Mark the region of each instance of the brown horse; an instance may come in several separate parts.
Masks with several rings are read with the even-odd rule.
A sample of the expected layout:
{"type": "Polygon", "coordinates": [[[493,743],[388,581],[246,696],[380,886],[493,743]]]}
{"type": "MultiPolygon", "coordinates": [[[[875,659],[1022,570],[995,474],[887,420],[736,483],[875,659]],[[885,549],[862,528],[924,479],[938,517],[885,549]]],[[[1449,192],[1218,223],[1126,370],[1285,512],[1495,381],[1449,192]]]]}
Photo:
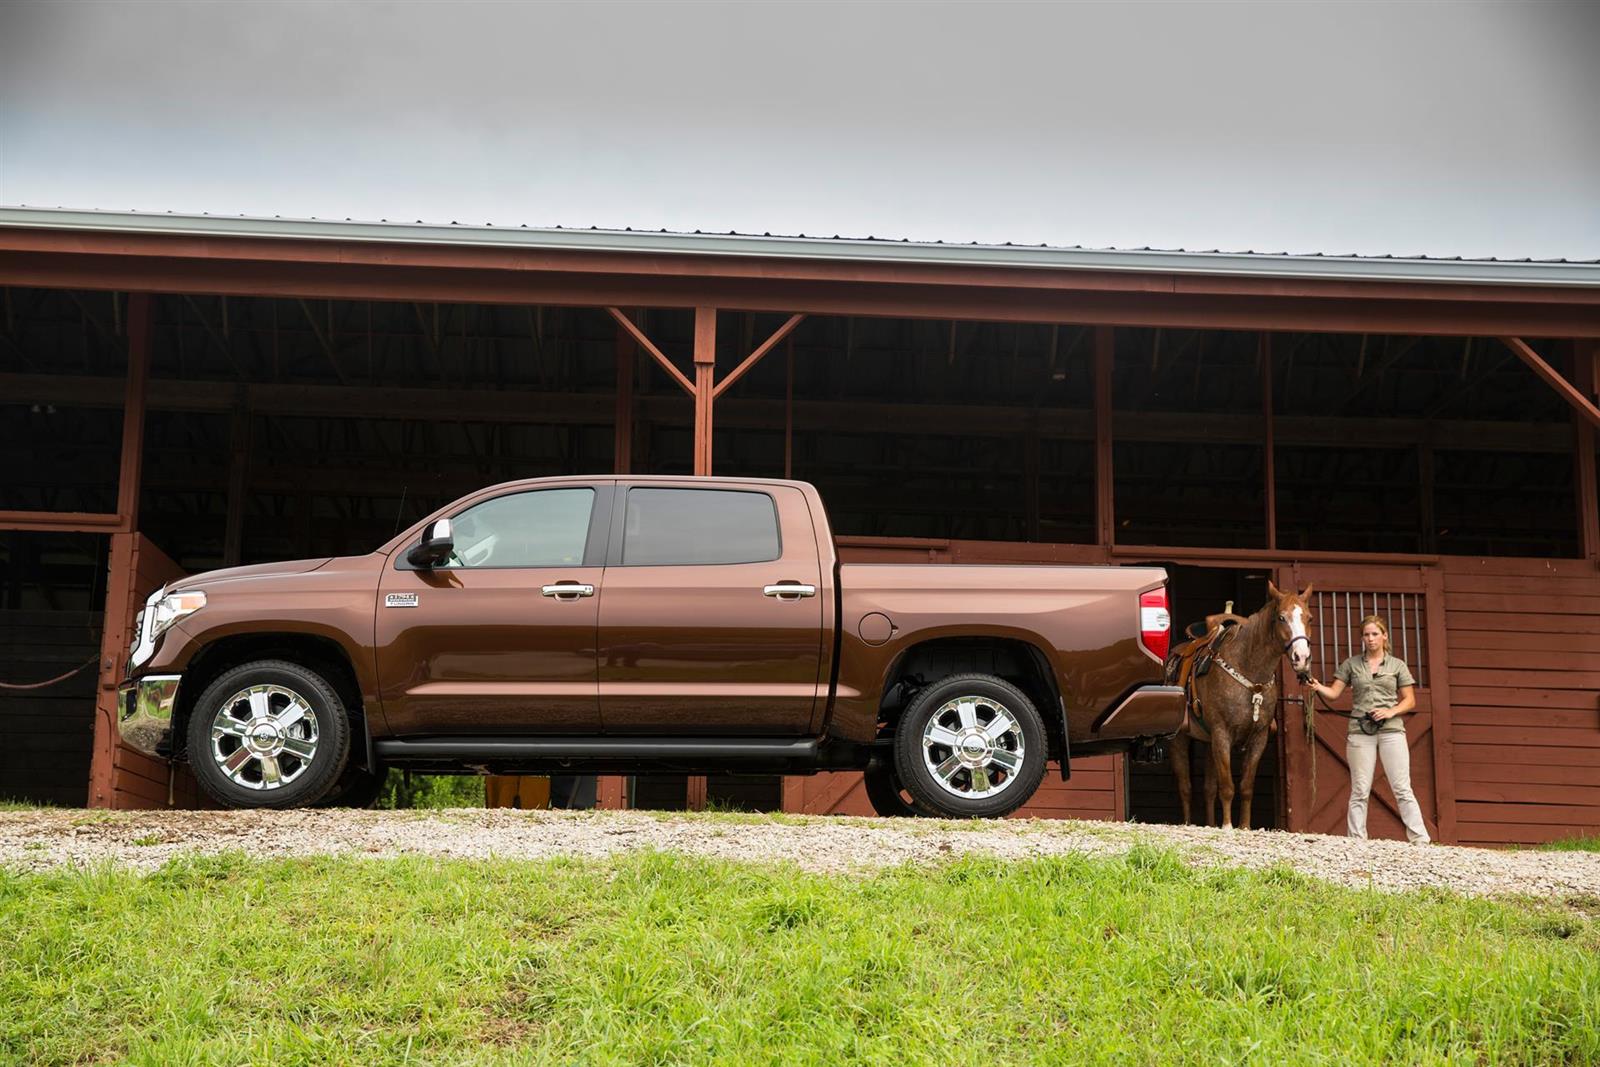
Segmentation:
{"type": "Polygon", "coordinates": [[[1282,592],[1268,581],[1269,600],[1259,611],[1226,633],[1215,646],[1209,671],[1190,682],[1190,722],[1173,740],[1171,750],[1172,768],[1177,781],[1185,824],[1191,822],[1190,740],[1210,745],[1211,755],[1206,774],[1206,821],[1210,826],[1220,798],[1223,828],[1232,828],[1232,803],[1236,792],[1232,772],[1232,746],[1242,745],[1244,762],[1238,791],[1241,797],[1240,826],[1249,828],[1255,776],[1275,719],[1278,694],[1278,658],[1287,655],[1297,676],[1310,670],[1310,627],[1313,621],[1308,605],[1311,587],[1298,594],[1282,592]]]}

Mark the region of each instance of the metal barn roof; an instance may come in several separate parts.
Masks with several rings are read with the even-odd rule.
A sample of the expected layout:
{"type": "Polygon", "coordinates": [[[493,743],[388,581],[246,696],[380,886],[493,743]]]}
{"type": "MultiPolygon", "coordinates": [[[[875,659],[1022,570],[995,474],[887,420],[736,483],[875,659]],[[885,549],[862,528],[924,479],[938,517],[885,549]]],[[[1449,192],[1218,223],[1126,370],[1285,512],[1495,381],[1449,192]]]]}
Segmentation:
{"type": "Polygon", "coordinates": [[[483,224],[370,221],[18,207],[0,207],[0,227],[99,232],[418,244],[473,245],[514,248],[818,260],[1017,267],[1038,269],[1311,278],[1327,280],[1522,285],[1556,287],[1600,287],[1600,260],[1549,260],[1340,254],[1168,249],[931,242],[864,237],[656,231],[627,229],[503,226],[483,224]]]}

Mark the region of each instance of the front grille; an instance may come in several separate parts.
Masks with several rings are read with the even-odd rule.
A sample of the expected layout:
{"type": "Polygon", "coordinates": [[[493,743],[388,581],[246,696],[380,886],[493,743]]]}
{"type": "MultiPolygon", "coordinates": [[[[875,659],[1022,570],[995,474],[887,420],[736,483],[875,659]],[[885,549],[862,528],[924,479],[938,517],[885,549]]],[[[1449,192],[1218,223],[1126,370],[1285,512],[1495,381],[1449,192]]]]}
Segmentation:
{"type": "Polygon", "coordinates": [[[145,616],[145,610],[141,609],[136,615],[132,629],[132,635],[129,645],[130,651],[137,648],[142,637],[143,627],[143,620],[145,616]]]}

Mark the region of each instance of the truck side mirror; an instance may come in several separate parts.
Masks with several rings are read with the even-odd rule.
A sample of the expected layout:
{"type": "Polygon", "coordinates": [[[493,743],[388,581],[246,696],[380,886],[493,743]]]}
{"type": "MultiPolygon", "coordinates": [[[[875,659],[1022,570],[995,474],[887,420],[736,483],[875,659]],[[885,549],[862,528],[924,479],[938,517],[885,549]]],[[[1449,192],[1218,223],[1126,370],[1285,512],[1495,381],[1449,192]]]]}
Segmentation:
{"type": "Polygon", "coordinates": [[[406,560],[417,568],[428,569],[438,566],[447,560],[454,548],[452,525],[449,518],[440,518],[425,526],[420,542],[407,551],[406,560]]]}

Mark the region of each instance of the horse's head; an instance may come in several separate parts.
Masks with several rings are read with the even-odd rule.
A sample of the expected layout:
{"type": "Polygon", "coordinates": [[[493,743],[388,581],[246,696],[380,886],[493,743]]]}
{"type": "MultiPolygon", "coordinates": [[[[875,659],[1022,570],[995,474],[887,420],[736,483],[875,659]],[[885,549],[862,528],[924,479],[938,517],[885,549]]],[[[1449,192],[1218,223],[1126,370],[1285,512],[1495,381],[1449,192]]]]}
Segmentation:
{"type": "Polygon", "coordinates": [[[1314,619],[1309,606],[1312,589],[1310,584],[1300,593],[1280,591],[1269,579],[1268,592],[1273,601],[1276,620],[1276,631],[1296,675],[1302,682],[1308,677],[1311,663],[1310,629],[1314,619]]]}

